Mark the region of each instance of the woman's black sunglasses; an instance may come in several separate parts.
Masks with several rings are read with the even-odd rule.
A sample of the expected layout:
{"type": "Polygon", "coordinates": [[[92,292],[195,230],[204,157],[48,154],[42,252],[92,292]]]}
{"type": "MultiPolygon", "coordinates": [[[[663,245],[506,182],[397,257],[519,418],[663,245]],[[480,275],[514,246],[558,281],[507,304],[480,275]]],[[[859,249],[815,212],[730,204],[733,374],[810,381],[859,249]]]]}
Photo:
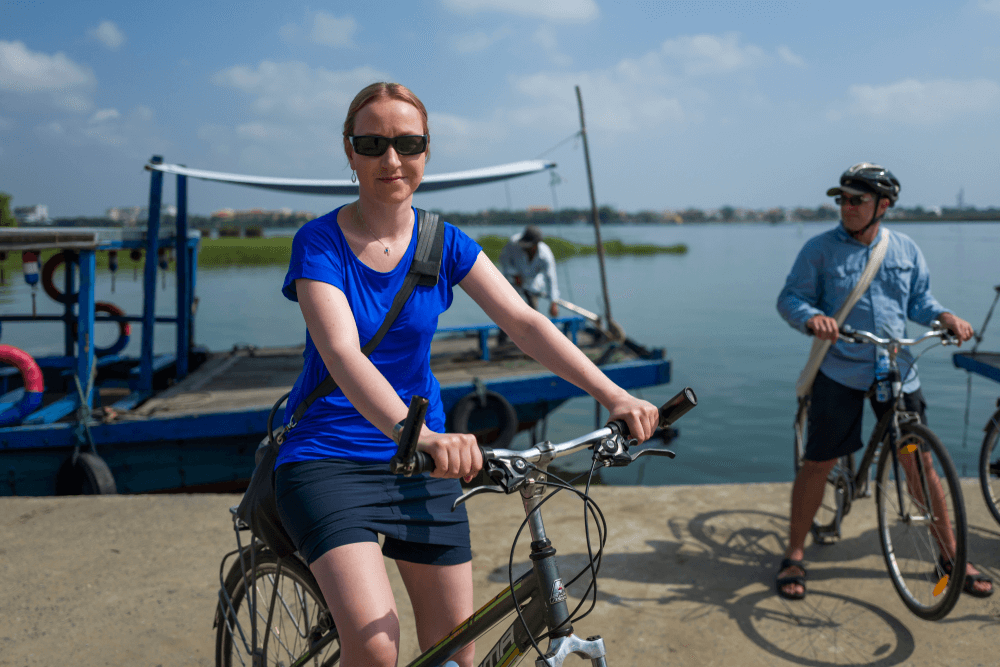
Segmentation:
{"type": "Polygon", "coordinates": [[[384,155],[391,144],[398,155],[417,155],[425,152],[427,148],[428,135],[404,135],[391,138],[373,135],[347,137],[351,142],[355,152],[360,155],[375,157],[384,155]]]}
{"type": "Polygon", "coordinates": [[[866,194],[863,195],[842,195],[835,198],[835,203],[840,206],[847,204],[855,207],[872,200],[873,196],[866,194]]]}

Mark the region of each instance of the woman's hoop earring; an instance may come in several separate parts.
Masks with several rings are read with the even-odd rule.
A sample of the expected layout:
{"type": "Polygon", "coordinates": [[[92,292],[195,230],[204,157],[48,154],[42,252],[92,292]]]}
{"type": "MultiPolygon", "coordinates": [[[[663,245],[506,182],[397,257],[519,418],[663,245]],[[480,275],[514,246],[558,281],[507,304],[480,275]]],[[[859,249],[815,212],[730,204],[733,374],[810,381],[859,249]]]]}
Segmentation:
{"type": "Polygon", "coordinates": [[[353,183],[357,183],[357,178],[356,171],[352,170],[352,174],[351,181],[353,183]]]}

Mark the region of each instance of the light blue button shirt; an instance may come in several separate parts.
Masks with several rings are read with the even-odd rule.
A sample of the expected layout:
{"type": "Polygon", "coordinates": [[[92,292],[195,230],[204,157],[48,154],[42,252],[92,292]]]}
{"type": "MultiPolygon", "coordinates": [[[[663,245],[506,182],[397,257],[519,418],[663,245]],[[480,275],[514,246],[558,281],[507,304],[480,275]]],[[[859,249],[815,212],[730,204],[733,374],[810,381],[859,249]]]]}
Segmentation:
{"type": "MultiPolygon", "coordinates": [[[[887,250],[882,264],[867,291],[862,295],[846,318],[845,323],[856,329],[869,331],[880,336],[906,337],[906,319],[925,325],[947,311],[935,300],[930,291],[929,271],[921,251],[914,241],[904,234],[882,227],[870,246],[855,240],[839,225],[833,229],[810,239],[801,250],[778,298],[777,307],[780,315],[795,328],[807,334],[806,322],[818,313],[833,317],[862,274],[874,245],[886,234],[890,235],[887,250]]],[[[838,341],[831,347],[820,368],[826,376],[853,389],[866,390],[874,381],[875,346],[838,341]]],[[[912,354],[904,347],[897,358],[900,370],[905,379],[903,390],[908,393],[920,387],[912,354]]]]}

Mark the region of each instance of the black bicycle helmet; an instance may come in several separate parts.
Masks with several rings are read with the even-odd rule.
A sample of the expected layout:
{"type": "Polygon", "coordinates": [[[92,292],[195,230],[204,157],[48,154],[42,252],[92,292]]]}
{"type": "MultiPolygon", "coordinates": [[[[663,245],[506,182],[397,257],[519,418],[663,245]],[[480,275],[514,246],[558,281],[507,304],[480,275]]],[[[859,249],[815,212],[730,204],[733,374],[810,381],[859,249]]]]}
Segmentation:
{"type": "Polygon", "coordinates": [[[892,173],[883,167],[872,163],[863,162],[852,166],[840,176],[840,186],[832,188],[827,191],[827,196],[837,196],[843,193],[854,195],[872,193],[887,198],[892,206],[896,203],[900,190],[900,183],[892,173]]]}

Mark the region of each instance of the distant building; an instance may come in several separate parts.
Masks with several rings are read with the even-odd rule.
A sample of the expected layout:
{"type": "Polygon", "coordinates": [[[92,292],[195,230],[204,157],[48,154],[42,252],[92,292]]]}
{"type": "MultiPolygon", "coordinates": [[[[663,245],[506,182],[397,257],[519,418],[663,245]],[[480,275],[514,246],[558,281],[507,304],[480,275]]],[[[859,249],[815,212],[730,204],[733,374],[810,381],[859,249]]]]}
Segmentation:
{"type": "MultiPolygon", "coordinates": [[[[148,207],[142,206],[130,206],[128,207],[115,207],[107,209],[105,214],[108,219],[120,223],[124,226],[134,226],[140,223],[144,223],[148,222],[148,207]]],[[[169,216],[176,217],[177,213],[177,206],[169,204],[165,204],[161,206],[161,217],[169,216]]]]}
{"type": "Polygon", "coordinates": [[[13,214],[20,224],[52,224],[48,212],[47,205],[34,205],[28,206],[14,207],[13,214]]]}

